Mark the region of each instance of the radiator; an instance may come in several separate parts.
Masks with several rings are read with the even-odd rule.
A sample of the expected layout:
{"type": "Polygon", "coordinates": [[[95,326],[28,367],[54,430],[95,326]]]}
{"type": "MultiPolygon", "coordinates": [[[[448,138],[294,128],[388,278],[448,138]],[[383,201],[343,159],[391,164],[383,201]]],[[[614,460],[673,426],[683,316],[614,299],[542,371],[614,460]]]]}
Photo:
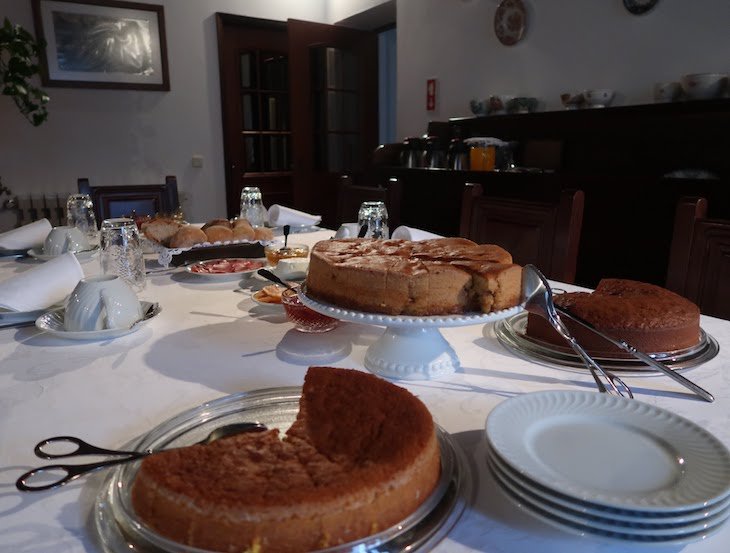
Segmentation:
{"type": "Polygon", "coordinates": [[[47,218],[50,222],[52,226],[66,225],[66,207],[67,194],[50,195],[11,196],[0,203],[0,210],[13,213],[15,217],[15,223],[13,226],[18,227],[43,218],[47,218]]]}

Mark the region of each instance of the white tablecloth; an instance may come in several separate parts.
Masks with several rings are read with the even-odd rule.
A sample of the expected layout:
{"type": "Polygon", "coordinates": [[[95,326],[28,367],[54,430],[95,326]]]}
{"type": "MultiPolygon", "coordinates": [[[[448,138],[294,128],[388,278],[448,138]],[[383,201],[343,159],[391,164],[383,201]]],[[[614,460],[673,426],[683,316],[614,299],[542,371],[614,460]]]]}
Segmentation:
{"type": "MultiPolygon", "coordinates": [[[[54,491],[26,495],[15,490],[14,481],[27,469],[45,463],[33,456],[33,446],[42,439],[57,435],[73,435],[104,447],[116,448],[178,413],[219,397],[247,390],[301,384],[310,360],[303,349],[300,357],[283,354],[281,345],[290,343],[297,333],[283,316],[262,310],[244,293],[234,292],[239,282],[210,282],[180,270],[149,276],[142,299],[160,302],[163,312],[136,333],[106,342],[70,342],[45,335],[33,327],[0,329],[0,553],[91,553],[100,551],[94,537],[90,512],[104,476],[97,473],[54,491]]],[[[497,488],[484,463],[483,429],[486,417],[497,404],[515,395],[546,389],[591,390],[595,387],[588,374],[546,367],[514,356],[496,340],[491,324],[442,329],[442,334],[454,347],[461,361],[461,371],[439,380],[398,382],[422,398],[438,423],[454,436],[469,457],[474,483],[473,501],[437,552],[546,553],[649,551],[685,551],[689,553],[726,553],[730,543],[730,523],[709,539],[681,547],[632,546],[602,542],[592,537],[579,537],[554,529],[520,511],[497,488]]],[[[720,356],[684,374],[716,395],[712,405],[696,398],[665,376],[625,377],[639,400],[663,407],[700,424],[730,446],[730,322],[703,316],[702,325],[721,344],[720,356]]],[[[383,332],[381,327],[345,323],[324,337],[346,345],[338,355],[317,364],[362,369],[366,348],[383,332]]],[[[34,261],[0,260],[0,279],[28,269],[34,261]]],[[[297,235],[297,241],[313,242],[333,236],[332,230],[297,235]]],[[[82,264],[88,275],[98,271],[98,259],[82,264]]]]}

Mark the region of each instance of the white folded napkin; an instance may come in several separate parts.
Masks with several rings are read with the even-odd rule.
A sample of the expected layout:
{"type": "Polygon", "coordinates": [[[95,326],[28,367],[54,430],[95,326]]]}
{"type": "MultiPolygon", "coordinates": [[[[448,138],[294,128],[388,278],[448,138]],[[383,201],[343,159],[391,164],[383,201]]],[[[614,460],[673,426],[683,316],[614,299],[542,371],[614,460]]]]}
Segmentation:
{"type": "Polygon", "coordinates": [[[307,213],[283,206],[274,203],[268,210],[269,224],[273,226],[290,225],[315,225],[319,224],[321,220],[321,216],[307,213]]]}
{"type": "Polygon", "coordinates": [[[15,250],[24,250],[42,246],[45,239],[52,229],[50,222],[44,218],[0,234],[0,248],[15,250]]]}
{"type": "Polygon", "coordinates": [[[355,238],[358,236],[360,225],[356,223],[343,223],[336,232],[335,237],[336,239],[351,238],[355,238]]]}
{"type": "Polygon", "coordinates": [[[443,238],[443,236],[423,230],[405,226],[400,226],[395,229],[391,235],[391,239],[400,239],[414,241],[426,240],[427,239],[443,238]]]}
{"type": "Polygon", "coordinates": [[[0,307],[22,312],[44,309],[62,301],[71,293],[77,284],[85,275],[74,253],[65,253],[22,273],[16,275],[0,283],[0,307]]]}

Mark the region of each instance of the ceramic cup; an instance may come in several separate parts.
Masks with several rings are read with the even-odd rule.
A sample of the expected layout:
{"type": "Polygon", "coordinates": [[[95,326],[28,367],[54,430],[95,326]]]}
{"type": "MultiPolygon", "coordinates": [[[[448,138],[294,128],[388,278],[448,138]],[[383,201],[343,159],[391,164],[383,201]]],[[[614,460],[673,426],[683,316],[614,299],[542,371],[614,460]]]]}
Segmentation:
{"type": "Polygon", "coordinates": [[[659,82],[654,85],[654,100],[659,103],[668,102],[673,102],[679,99],[681,92],[681,86],[679,82],[659,82]]]}
{"type": "Polygon", "coordinates": [[[90,249],[90,244],[88,239],[78,228],[69,226],[54,227],[46,237],[43,248],[43,253],[47,255],[60,255],[67,252],[76,252],[90,249]]]}
{"type": "Polygon", "coordinates": [[[356,238],[358,235],[360,227],[358,223],[345,223],[340,226],[335,235],[335,239],[352,238],[356,238]]]}
{"type": "Polygon", "coordinates": [[[64,317],[64,329],[73,332],[123,328],[131,325],[142,318],[143,314],[141,305],[134,291],[124,280],[115,275],[105,275],[82,279],[77,285],[71,294],[67,302],[64,317]]]}

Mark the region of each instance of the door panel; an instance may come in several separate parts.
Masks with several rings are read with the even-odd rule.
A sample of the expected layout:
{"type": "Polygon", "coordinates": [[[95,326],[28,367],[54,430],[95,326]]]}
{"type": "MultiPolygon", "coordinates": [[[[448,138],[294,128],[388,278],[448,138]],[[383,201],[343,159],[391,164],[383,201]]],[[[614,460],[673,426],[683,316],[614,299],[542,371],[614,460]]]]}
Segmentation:
{"type": "Polygon", "coordinates": [[[346,28],[289,19],[288,23],[291,104],[292,108],[291,120],[294,131],[292,135],[294,158],[294,202],[304,210],[321,214],[325,225],[332,227],[341,222],[336,220],[337,188],[340,176],[345,172],[359,172],[365,169],[377,144],[378,91],[377,74],[377,36],[372,33],[346,28]]]}
{"type": "Polygon", "coordinates": [[[231,217],[239,214],[240,190],[245,186],[258,186],[261,190],[265,206],[277,203],[292,205],[291,127],[290,116],[288,56],[288,41],[285,23],[223,14],[217,14],[226,176],[227,215],[231,217]]]}
{"type": "Polygon", "coordinates": [[[244,185],[261,187],[265,206],[279,203],[322,215],[324,226],[336,225],[337,183],[342,172],[360,172],[366,167],[377,144],[377,35],[346,28],[294,20],[286,23],[217,13],[226,174],[226,192],[228,216],[238,214],[240,190],[244,185]]]}

